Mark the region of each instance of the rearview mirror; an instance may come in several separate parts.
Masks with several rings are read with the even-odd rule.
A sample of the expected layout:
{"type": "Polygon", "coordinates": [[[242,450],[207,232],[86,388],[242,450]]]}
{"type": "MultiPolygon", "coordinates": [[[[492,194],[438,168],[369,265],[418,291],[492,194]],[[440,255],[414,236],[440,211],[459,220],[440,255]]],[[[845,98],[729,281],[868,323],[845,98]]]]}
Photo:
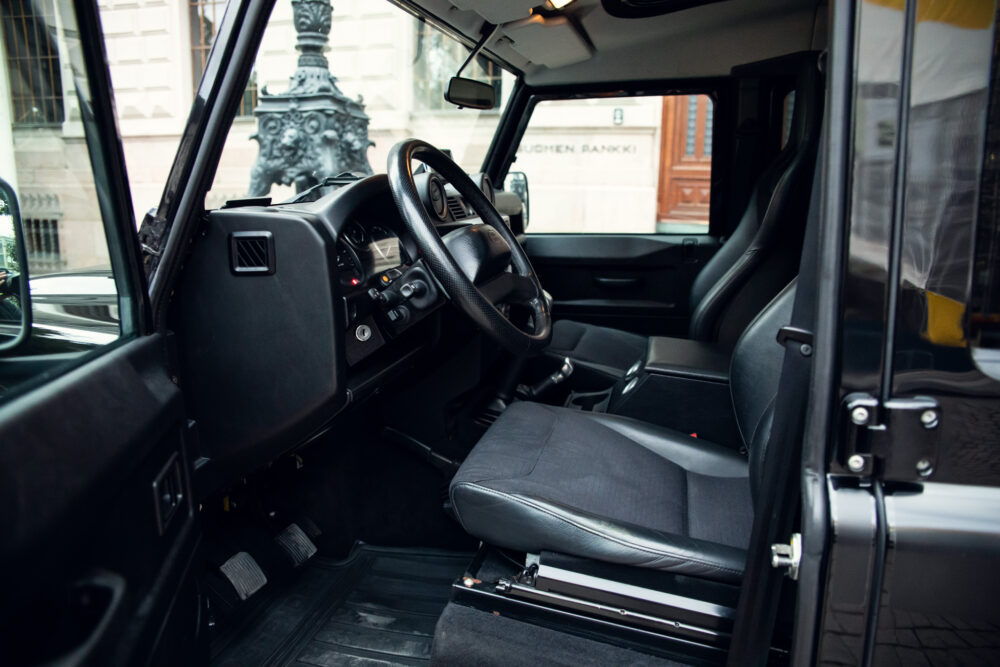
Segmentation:
{"type": "Polygon", "coordinates": [[[25,243],[16,195],[12,187],[4,180],[0,178],[0,350],[11,349],[21,344],[29,334],[31,322],[31,315],[25,243]]]}
{"type": "Polygon", "coordinates": [[[452,77],[444,96],[447,101],[460,107],[465,107],[474,109],[487,110],[494,108],[496,103],[495,96],[495,90],[491,84],[460,77],[452,77]]]}

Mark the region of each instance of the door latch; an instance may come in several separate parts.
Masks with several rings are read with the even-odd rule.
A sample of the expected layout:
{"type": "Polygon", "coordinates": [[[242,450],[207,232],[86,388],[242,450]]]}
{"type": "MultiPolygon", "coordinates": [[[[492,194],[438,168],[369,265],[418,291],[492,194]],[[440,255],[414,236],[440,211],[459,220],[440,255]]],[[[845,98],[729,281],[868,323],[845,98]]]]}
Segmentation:
{"type": "Polygon", "coordinates": [[[797,580],[798,576],[802,553],[801,538],[801,533],[793,533],[789,543],[780,543],[771,545],[771,566],[777,569],[786,568],[785,574],[793,580],[797,580]]]}

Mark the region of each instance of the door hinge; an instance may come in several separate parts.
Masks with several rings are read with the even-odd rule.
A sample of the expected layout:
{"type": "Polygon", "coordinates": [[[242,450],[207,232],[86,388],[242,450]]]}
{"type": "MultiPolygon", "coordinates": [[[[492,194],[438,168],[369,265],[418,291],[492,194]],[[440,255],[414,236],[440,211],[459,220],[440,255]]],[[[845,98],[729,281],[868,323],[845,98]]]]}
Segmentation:
{"type": "Polygon", "coordinates": [[[772,567],[777,569],[786,568],[785,574],[793,580],[797,580],[801,561],[802,549],[800,532],[792,534],[789,544],[779,543],[771,545],[771,561],[772,567]]]}
{"type": "Polygon", "coordinates": [[[855,393],[846,396],[843,403],[842,456],[843,473],[867,477],[876,473],[876,467],[883,477],[893,479],[927,478],[933,475],[938,455],[939,426],[941,421],[941,407],[936,399],[924,396],[893,398],[883,402],[869,394],[855,393]]]}

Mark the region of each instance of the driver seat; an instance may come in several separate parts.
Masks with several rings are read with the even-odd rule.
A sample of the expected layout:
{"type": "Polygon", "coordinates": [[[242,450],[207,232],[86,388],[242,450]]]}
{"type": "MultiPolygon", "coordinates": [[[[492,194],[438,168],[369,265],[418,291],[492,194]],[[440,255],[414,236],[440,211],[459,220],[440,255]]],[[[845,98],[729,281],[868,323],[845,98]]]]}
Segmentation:
{"type": "Polygon", "coordinates": [[[753,520],[754,502],[763,472],[765,453],[784,352],[775,338],[779,329],[790,322],[795,290],[793,281],[754,319],[736,345],[731,368],[732,405],[749,458],[737,452],[734,446],[725,447],[686,434],[618,416],[591,413],[527,402],[513,403],[482,437],[451,481],[450,494],[455,513],[467,532],[493,545],[531,553],[548,551],[729,582],[741,580],[753,520]]]}

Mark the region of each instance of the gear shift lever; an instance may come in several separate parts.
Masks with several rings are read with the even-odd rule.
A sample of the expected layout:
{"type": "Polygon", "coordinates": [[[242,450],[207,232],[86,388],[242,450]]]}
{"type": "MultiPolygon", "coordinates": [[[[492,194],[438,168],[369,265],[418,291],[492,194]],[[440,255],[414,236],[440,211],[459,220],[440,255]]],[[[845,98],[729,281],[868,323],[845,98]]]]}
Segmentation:
{"type": "Polygon", "coordinates": [[[523,388],[519,388],[519,393],[522,393],[526,400],[534,399],[552,387],[561,383],[567,379],[574,371],[574,366],[571,359],[566,357],[561,367],[556,371],[531,387],[523,388]]]}

